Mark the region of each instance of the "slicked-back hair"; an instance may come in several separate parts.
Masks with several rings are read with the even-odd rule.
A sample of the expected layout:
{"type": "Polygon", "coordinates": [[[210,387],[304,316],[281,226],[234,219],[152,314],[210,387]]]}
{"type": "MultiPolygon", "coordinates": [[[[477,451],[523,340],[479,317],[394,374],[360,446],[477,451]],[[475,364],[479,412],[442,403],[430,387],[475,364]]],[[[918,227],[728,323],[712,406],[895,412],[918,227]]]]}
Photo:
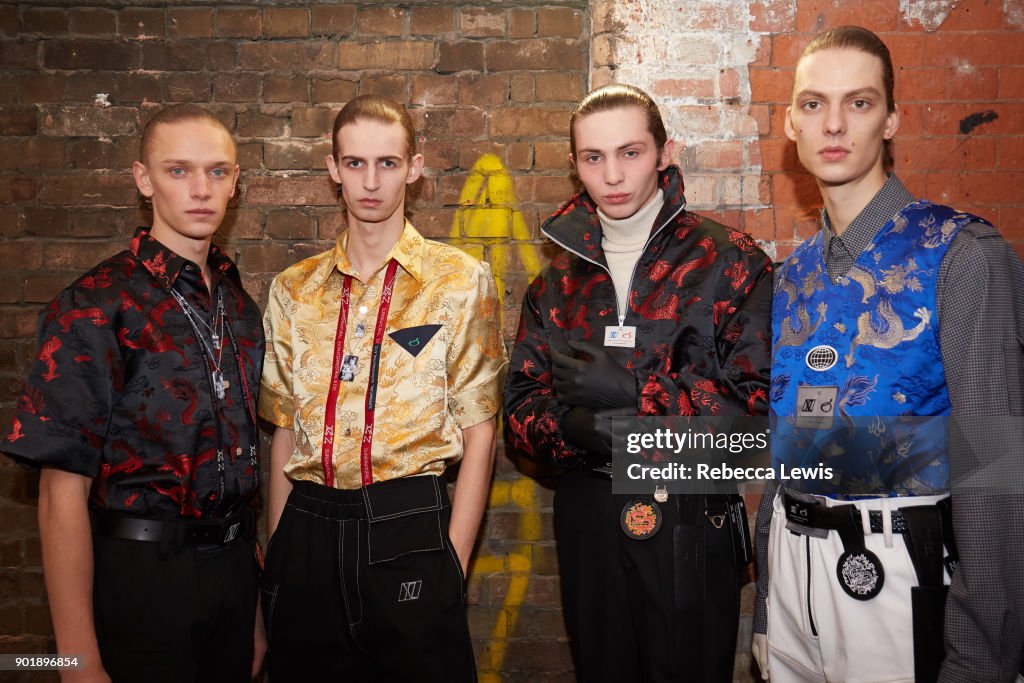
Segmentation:
{"type": "Polygon", "coordinates": [[[209,111],[197,105],[189,103],[181,103],[166,107],[150,118],[143,130],[139,146],[139,160],[145,163],[147,153],[151,147],[156,128],[160,125],[173,124],[189,121],[205,121],[223,130],[231,141],[232,147],[237,150],[235,142],[230,132],[223,122],[209,111]]]}
{"type": "Polygon", "coordinates": [[[403,106],[393,100],[377,95],[361,95],[349,101],[338,114],[334,121],[332,133],[332,152],[336,162],[339,158],[338,139],[338,134],[342,127],[356,122],[360,120],[367,120],[387,124],[396,123],[402,126],[405,133],[407,148],[407,158],[411,159],[416,153],[416,140],[415,129],[410,116],[403,106]]]}
{"type": "Polygon", "coordinates": [[[660,111],[651,97],[644,91],[634,86],[625,84],[608,84],[592,91],[575,107],[570,119],[570,145],[572,155],[576,156],[575,124],[581,119],[591,114],[623,107],[638,107],[644,112],[648,128],[655,141],[659,155],[667,141],[667,135],[660,111]]]}

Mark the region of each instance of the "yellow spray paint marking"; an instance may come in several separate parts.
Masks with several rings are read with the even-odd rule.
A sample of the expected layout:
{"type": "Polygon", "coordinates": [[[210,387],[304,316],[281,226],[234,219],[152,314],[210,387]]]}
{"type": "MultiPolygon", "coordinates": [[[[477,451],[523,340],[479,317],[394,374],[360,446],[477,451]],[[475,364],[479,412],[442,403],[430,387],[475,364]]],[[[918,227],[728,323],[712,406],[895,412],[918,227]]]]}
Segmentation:
{"type": "Polygon", "coordinates": [[[505,277],[515,267],[514,256],[518,257],[520,265],[518,269],[526,272],[532,277],[539,273],[542,265],[541,257],[535,245],[523,242],[531,239],[531,233],[518,206],[513,179],[497,155],[484,153],[474,164],[460,194],[459,201],[460,208],[455,213],[450,233],[453,244],[477,243],[484,238],[495,238],[516,242],[491,249],[489,261],[498,287],[499,296],[503,299],[505,290],[505,277]]]}
{"type": "MultiPolygon", "coordinates": [[[[513,179],[498,156],[485,153],[473,166],[460,195],[459,204],[450,232],[451,242],[458,245],[482,244],[489,240],[496,240],[489,250],[489,262],[498,287],[499,297],[504,298],[506,277],[514,270],[525,272],[532,279],[542,268],[542,258],[536,246],[529,243],[531,233],[518,206],[513,179]]],[[[508,575],[509,586],[487,647],[478,665],[481,683],[495,683],[500,680],[509,637],[515,633],[521,609],[525,599],[532,569],[532,544],[541,538],[542,524],[536,483],[529,478],[493,482],[488,509],[510,506],[521,511],[517,534],[520,545],[505,556],[482,554],[473,562],[473,573],[508,575]]]]}

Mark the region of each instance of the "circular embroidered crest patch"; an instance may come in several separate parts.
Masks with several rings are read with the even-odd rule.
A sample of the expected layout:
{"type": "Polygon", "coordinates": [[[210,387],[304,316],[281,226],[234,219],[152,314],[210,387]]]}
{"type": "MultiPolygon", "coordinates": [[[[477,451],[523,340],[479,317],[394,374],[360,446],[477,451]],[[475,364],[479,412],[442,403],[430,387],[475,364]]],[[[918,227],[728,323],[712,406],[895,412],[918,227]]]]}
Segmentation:
{"type": "Polygon", "coordinates": [[[847,551],[843,553],[838,560],[836,569],[839,582],[846,593],[857,600],[869,600],[878,595],[884,585],[884,570],[878,557],[871,551],[865,549],[854,552],[847,551]]]}
{"type": "Polygon", "coordinates": [[[831,369],[836,363],[838,359],[838,353],[836,349],[827,345],[818,345],[809,350],[805,357],[805,362],[808,367],[816,371],[825,371],[831,369]]]}
{"type": "Polygon", "coordinates": [[[626,504],[621,514],[620,521],[623,532],[633,540],[647,540],[656,534],[661,524],[661,516],[659,507],[655,502],[647,500],[633,500],[626,504]]]}

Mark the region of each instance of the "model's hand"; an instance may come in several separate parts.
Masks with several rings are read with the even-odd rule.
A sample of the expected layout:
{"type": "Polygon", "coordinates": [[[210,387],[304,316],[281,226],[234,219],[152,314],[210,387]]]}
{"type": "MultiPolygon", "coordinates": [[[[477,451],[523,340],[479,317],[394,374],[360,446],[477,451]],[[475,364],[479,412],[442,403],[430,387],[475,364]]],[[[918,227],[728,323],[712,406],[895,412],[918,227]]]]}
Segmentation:
{"type": "Polygon", "coordinates": [[[754,658],[757,663],[762,679],[766,681],[769,680],[768,647],[766,634],[753,633],[752,652],[754,658]]]}
{"type": "Polygon", "coordinates": [[[254,635],[254,647],[251,674],[251,678],[255,678],[259,673],[262,667],[263,661],[268,648],[268,642],[262,615],[261,605],[258,599],[255,616],[254,635]]]}
{"type": "Polygon", "coordinates": [[[552,385],[560,402],[569,405],[596,408],[611,408],[632,407],[636,405],[637,397],[636,379],[633,374],[617,363],[605,349],[585,342],[567,341],[569,348],[576,353],[590,356],[593,360],[587,361],[564,354],[552,349],[552,385]]]}
{"type": "Polygon", "coordinates": [[[582,406],[575,406],[562,417],[560,425],[565,442],[587,452],[587,458],[605,463],[611,460],[612,452],[612,430],[614,417],[635,416],[635,408],[609,408],[597,410],[582,406]]]}

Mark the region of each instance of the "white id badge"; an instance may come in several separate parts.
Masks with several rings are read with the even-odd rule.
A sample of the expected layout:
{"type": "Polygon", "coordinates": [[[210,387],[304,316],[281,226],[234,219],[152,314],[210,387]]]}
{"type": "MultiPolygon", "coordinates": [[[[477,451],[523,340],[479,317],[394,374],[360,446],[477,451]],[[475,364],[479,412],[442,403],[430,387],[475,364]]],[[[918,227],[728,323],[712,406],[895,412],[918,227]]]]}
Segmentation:
{"type": "Polygon", "coordinates": [[[797,391],[797,398],[795,426],[799,428],[831,430],[836,409],[838,386],[816,386],[800,385],[797,391]]]}
{"type": "Polygon", "coordinates": [[[636,326],[605,326],[604,345],[618,347],[635,348],[636,342],[636,326]]]}

